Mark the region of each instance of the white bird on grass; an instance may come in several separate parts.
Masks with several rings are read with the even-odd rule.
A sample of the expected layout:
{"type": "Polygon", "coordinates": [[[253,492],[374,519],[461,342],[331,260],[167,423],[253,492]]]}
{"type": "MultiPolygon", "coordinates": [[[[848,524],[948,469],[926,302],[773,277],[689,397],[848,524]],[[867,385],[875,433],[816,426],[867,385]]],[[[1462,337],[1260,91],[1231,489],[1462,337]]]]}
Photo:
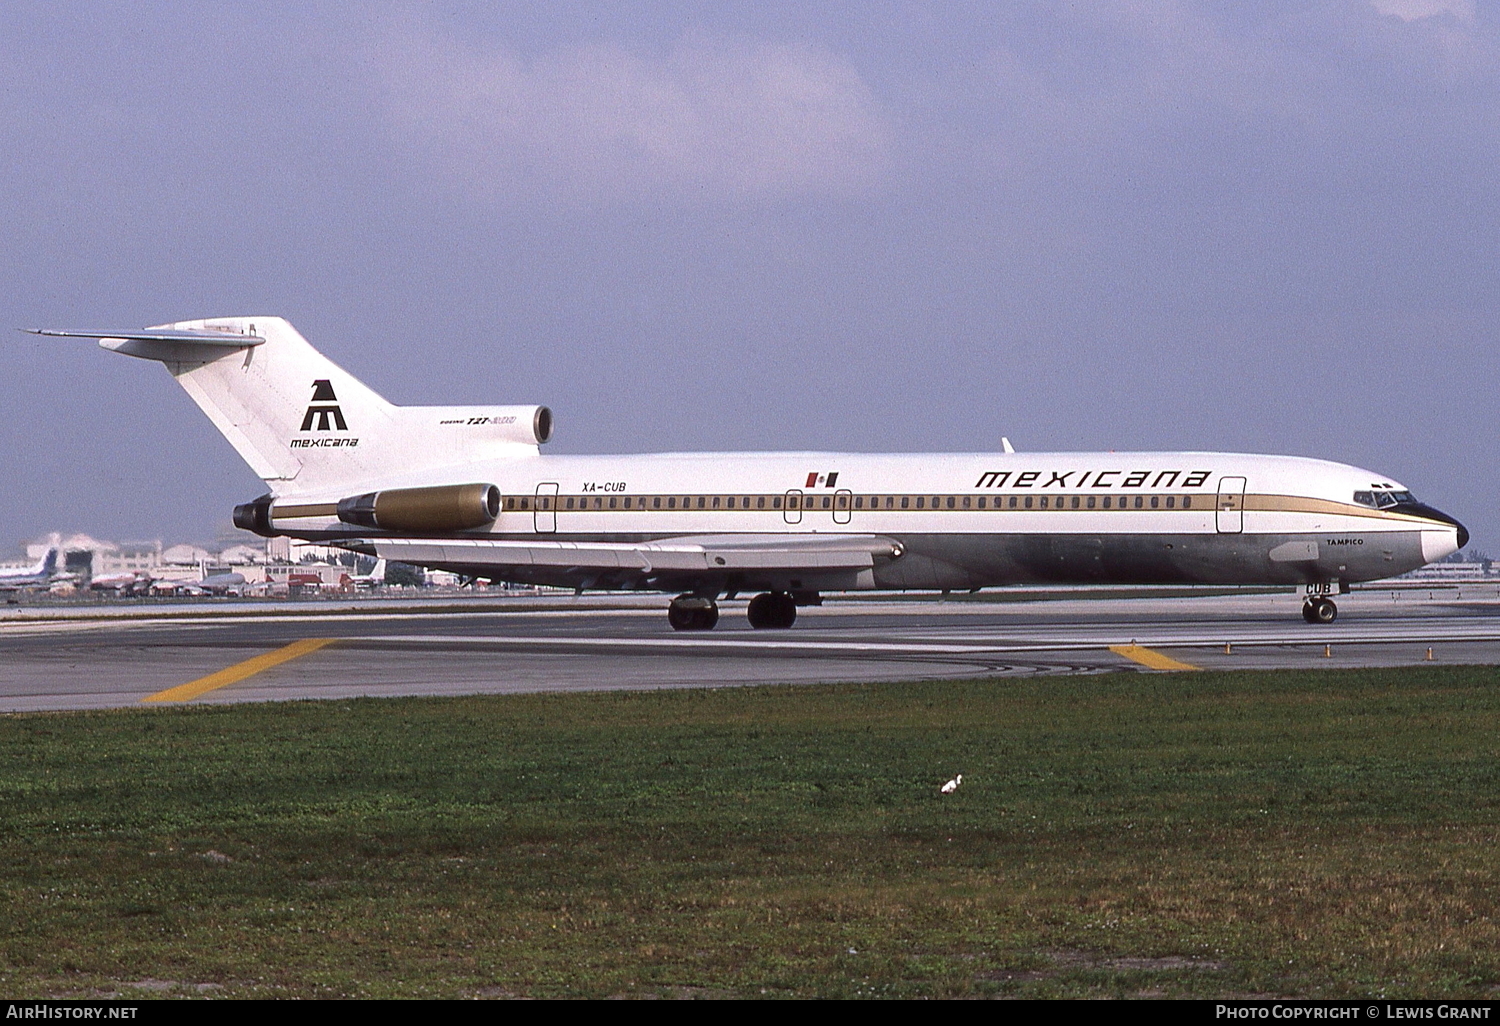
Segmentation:
{"type": "Polygon", "coordinates": [[[951,794],[957,789],[963,779],[962,774],[959,774],[941,786],[940,791],[944,794],[951,794]]]}

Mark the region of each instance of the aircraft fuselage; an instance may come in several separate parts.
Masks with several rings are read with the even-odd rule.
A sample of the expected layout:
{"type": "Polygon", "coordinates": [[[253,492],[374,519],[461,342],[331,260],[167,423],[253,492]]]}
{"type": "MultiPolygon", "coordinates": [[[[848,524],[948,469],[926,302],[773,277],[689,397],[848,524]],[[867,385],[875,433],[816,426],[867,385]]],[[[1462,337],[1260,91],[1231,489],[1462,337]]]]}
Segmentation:
{"type": "MultiPolygon", "coordinates": [[[[465,480],[493,482],[503,495],[498,517],[482,529],[417,540],[423,564],[481,577],[497,574],[495,563],[466,559],[466,542],[639,544],[680,538],[870,536],[894,541],[900,554],[874,557],[868,567],[729,568],[719,574],[728,590],[966,589],[1011,584],[1284,584],[1365,582],[1406,572],[1460,548],[1468,537],[1454,520],[1414,501],[1402,485],[1355,467],[1306,458],[1210,453],[1040,453],[873,455],[838,453],[721,453],[642,456],[539,456],[381,479],[381,487],[421,488],[465,480]]],[[[674,588],[696,586],[713,568],[625,565],[599,572],[545,562],[507,565],[504,578],[539,584],[674,588]]],[[[378,553],[400,559],[399,547],[382,548],[380,532],[338,520],[336,505],[343,495],[280,496],[268,510],[275,531],[310,540],[367,538],[378,553]]]]}

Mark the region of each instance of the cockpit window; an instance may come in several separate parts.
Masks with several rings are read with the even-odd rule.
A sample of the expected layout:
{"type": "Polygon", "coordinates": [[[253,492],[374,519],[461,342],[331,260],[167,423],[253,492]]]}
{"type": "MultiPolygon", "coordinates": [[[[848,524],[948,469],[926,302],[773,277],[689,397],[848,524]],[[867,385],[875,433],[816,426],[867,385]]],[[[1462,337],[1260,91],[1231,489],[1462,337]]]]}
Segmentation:
{"type": "Polygon", "coordinates": [[[1353,497],[1354,503],[1373,508],[1382,509],[1391,508],[1401,504],[1413,503],[1415,501],[1410,491],[1356,491],[1353,497]]]}

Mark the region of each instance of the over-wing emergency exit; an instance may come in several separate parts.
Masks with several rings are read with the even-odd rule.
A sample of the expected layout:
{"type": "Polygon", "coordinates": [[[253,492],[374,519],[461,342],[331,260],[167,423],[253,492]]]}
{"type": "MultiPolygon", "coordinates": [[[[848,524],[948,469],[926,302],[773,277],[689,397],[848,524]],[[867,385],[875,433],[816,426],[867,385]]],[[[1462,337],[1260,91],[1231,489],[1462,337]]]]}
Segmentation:
{"type": "Polygon", "coordinates": [[[138,331],[45,331],[41,334],[99,339],[105,349],[162,363],[267,485],[268,493],[235,509],[236,525],[259,534],[333,543],[361,553],[481,578],[586,589],[641,589],[675,593],[667,617],[677,630],[713,628],[720,598],[752,593],[748,620],[756,628],[790,627],[800,605],[814,604],[825,591],[983,588],[1011,584],[1225,584],[1302,586],[1307,621],[1329,623],[1338,615],[1332,596],[1354,583],[1398,575],[1466,546],[1469,534],[1456,519],[1419,501],[1398,481],[1356,467],[1299,457],[1193,452],[924,454],[778,453],[686,453],[608,456],[541,455],[554,423],[545,405],[395,407],[318,352],[281,317],[236,317],[186,321],[138,331]]]}

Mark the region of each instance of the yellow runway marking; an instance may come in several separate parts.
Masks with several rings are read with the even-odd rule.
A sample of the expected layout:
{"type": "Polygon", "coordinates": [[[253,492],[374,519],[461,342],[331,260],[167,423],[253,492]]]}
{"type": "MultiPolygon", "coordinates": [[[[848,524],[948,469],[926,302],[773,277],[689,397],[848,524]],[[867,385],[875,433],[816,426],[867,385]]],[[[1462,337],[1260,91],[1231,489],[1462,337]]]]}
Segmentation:
{"type": "Polygon", "coordinates": [[[1201,670],[1199,667],[1178,661],[1164,654],[1149,648],[1132,644],[1111,646],[1110,651],[1153,669],[1162,670],[1185,671],[1201,670]]]}
{"type": "Polygon", "coordinates": [[[270,668],[312,653],[336,641],[332,638],[313,638],[294,642],[282,648],[246,660],[189,683],[158,692],[143,698],[141,702],[183,702],[190,701],[206,693],[243,680],[270,668]]]}

